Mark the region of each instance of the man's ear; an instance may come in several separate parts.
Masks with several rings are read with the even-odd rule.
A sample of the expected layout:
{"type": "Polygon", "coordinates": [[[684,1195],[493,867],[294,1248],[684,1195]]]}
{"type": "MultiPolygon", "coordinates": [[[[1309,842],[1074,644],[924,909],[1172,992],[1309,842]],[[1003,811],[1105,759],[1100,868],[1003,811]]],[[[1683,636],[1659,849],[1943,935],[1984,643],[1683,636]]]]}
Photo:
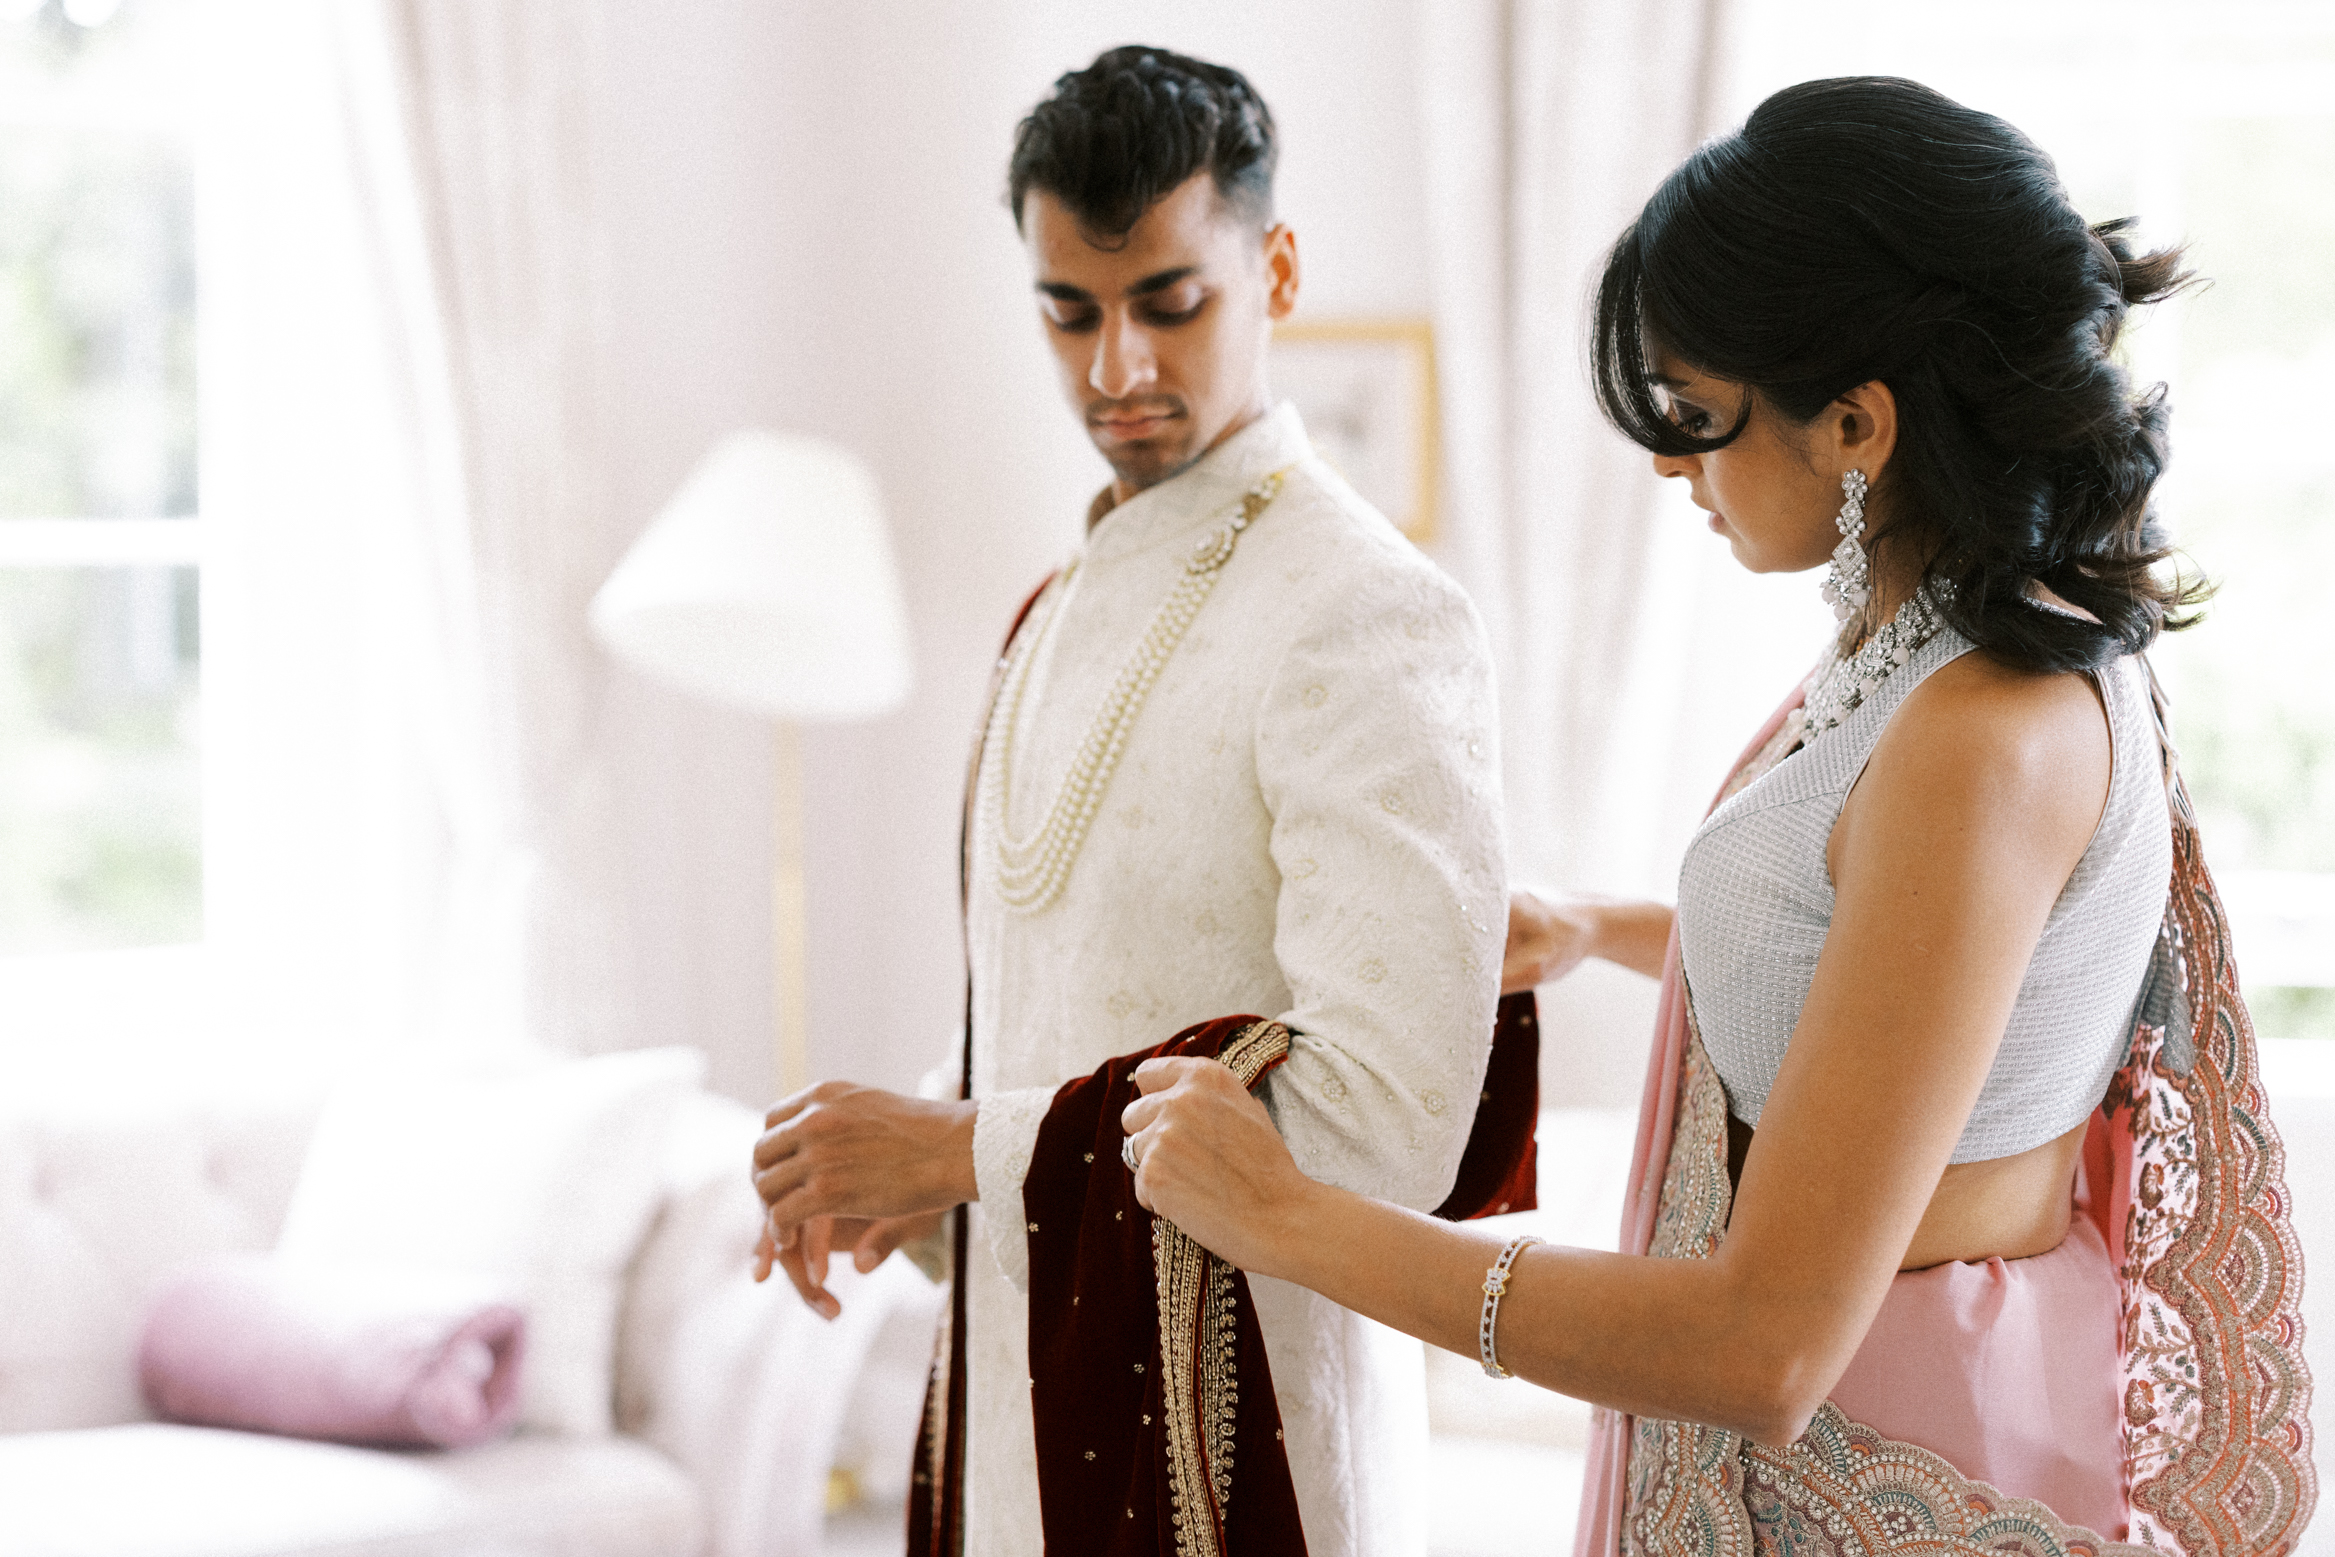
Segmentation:
{"type": "Polygon", "coordinates": [[[1285,318],[1294,310],[1299,292],[1301,272],[1297,243],[1293,230],[1286,223],[1276,223],[1263,234],[1264,258],[1268,284],[1268,315],[1275,321],[1285,318]]]}
{"type": "Polygon", "coordinates": [[[1827,409],[1826,424],[1837,446],[1835,451],[1840,469],[1860,469],[1870,481],[1877,481],[1894,452],[1898,431],[1898,416],[1894,394],[1886,384],[1875,379],[1846,392],[1827,409]]]}

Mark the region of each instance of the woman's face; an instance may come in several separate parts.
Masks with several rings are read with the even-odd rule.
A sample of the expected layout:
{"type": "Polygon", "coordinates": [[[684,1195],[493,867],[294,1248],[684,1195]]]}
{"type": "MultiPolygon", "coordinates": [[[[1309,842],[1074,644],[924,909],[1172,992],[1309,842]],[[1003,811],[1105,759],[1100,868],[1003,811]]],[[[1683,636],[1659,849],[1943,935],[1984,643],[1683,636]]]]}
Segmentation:
{"type": "Polygon", "coordinates": [[[1653,362],[1657,390],[1678,425],[1697,436],[1717,436],[1748,415],[1749,425],[1726,447],[1698,455],[1653,457],[1657,474],[1686,478],[1694,502],[1708,513],[1709,528],[1727,538],[1737,561],[1752,572],[1798,572],[1822,566],[1841,540],[1835,521],[1843,500],[1841,477],[1848,468],[1864,468],[1869,480],[1879,474],[1879,462],[1855,458],[1857,411],[1840,401],[1808,428],[1796,428],[1738,383],[1710,376],[1659,352],[1653,362]]]}

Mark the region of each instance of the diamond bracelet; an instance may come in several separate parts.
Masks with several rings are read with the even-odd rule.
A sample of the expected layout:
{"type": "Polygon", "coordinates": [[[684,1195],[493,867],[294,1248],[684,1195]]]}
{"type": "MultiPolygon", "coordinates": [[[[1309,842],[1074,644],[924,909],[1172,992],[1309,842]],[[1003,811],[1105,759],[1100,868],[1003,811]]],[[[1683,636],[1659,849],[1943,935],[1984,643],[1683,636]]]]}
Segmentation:
{"type": "Polygon", "coordinates": [[[1497,1362],[1495,1340],[1498,1309],[1506,1290],[1511,1267],[1524,1247],[1544,1242],[1541,1238],[1521,1234],[1508,1242],[1495,1262],[1488,1270],[1483,1285],[1484,1301],[1479,1326],[1479,1346],[1480,1358],[1486,1375],[1494,1379],[1507,1379],[1514,1376],[1497,1362]]]}

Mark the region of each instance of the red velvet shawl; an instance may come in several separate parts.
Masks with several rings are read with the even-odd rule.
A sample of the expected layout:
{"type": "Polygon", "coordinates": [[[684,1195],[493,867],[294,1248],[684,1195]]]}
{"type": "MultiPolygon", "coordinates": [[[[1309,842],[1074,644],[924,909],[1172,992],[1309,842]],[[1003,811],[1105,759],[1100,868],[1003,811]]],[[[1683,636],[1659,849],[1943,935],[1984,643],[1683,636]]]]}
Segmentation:
{"type": "MultiPolygon", "coordinates": [[[[1045,1552],[1051,1557],[1295,1557],[1305,1549],[1266,1352],[1245,1277],[1139,1206],[1121,1156],[1121,1111],[1138,1096],[1132,1074],[1145,1058],[1204,1055],[1225,1061],[1252,1091],[1286,1058],[1290,1033],[1281,1024],[1242,1014],[1195,1025],[1150,1051],[1119,1057],[1061,1088],[1041,1126],[1023,1194],[1030,1250],[1029,1351],[1045,1552]]],[[[1454,1221],[1535,1208],[1538,1018],[1532,994],[1502,999],[1485,1084],[1452,1193],[1434,1214],[1454,1221]]],[[[965,1391],[963,1282],[958,1282],[936,1351],[909,1505],[911,1557],[945,1557],[961,1551],[965,1391]]],[[[969,1241],[960,1211],[952,1250],[961,1270],[969,1241]]]]}
{"type": "MultiPolygon", "coordinates": [[[[1134,1098],[1137,1057],[1127,1055],[1062,1088],[1041,1127],[1024,1193],[1030,1256],[1030,1363],[1045,1552],[1147,1557],[1155,1553],[1294,1554],[1304,1545],[1268,1363],[1245,1277],[1139,1206],[1121,1154],[1121,1111],[1134,1098]]],[[[1279,1023],[1235,1015],[1190,1027],[1153,1053],[1218,1058],[1254,1090],[1288,1055],[1290,1033],[1279,1023]]]]}

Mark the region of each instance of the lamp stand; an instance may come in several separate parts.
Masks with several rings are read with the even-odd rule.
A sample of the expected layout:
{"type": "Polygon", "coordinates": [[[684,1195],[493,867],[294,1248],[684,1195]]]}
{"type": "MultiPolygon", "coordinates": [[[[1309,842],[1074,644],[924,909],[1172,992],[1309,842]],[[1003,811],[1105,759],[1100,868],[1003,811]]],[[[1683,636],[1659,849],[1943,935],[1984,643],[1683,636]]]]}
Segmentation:
{"type": "Polygon", "coordinates": [[[775,1053],[779,1095],[788,1095],[807,1086],[809,1070],[806,986],[806,909],[803,834],[802,769],[799,727],[793,721],[781,720],[775,724],[772,836],[772,962],[775,1053]]]}

